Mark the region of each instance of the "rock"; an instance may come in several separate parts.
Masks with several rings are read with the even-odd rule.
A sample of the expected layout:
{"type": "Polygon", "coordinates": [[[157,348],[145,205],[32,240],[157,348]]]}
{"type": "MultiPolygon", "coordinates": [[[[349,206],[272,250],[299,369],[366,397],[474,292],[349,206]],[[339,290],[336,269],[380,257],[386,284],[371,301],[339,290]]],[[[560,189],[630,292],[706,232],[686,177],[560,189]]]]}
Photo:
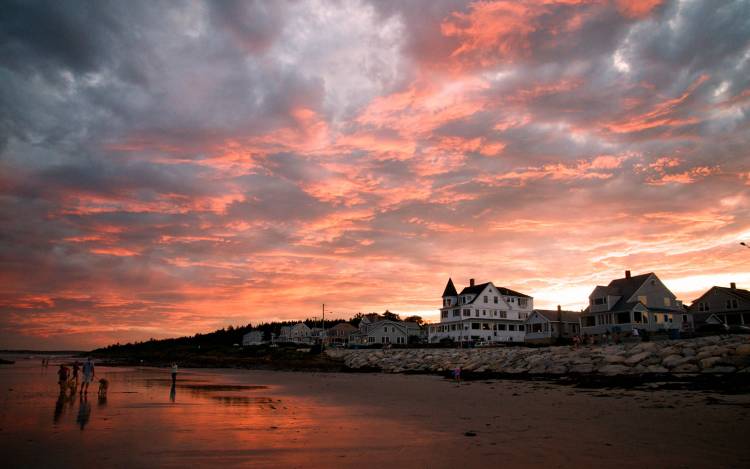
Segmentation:
{"type": "Polygon", "coordinates": [[[653,365],[646,367],[646,372],[651,373],[667,373],[670,371],[666,368],[658,365],[653,365]]]}
{"type": "Polygon", "coordinates": [[[652,355],[650,351],[645,351],[634,355],[624,360],[624,363],[631,366],[639,363],[652,355]]]}
{"type": "Polygon", "coordinates": [[[683,356],[675,354],[671,354],[662,359],[662,366],[668,368],[672,368],[682,364],[683,356]]]}
{"type": "Polygon", "coordinates": [[[717,363],[721,361],[721,357],[708,357],[708,358],[701,359],[699,363],[701,368],[706,369],[714,367],[717,363]]]}
{"type": "Polygon", "coordinates": [[[625,362],[626,360],[624,356],[618,355],[607,355],[604,357],[606,362],[610,364],[620,364],[625,362]]]}
{"type": "Polygon", "coordinates": [[[735,352],[736,355],[746,356],[750,355],[750,344],[741,344],[736,347],[735,352]]]}
{"type": "Polygon", "coordinates": [[[717,374],[732,373],[736,371],[736,368],[731,366],[718,366],[714,367],[702,370],[701,373],[715,373],[717,374]]]}
{"type": "Polygon", "coordinates": [[[547,373],[550,374],[559,375],[566,374],[568,370],[566,366],[562,365],[556,365],[552,366],[547,369],[547,373]]]}
{"type": "Polygon", "coordinates": [[[679,352],[681,352],[679,348],[675,346],[670,346],[662,349],[657,353],[663,358],[665,358],[671,355],[673,355],[682,354],[679,352]]]}
{"type": "Polygon", "coordinates": [[[674,373],[695,373],[699,372],[699,369],[697,365],[689,363],[684,363],[678,366],[677,366],[671,370],[674,373]]]}
{"type": "Polygon", "coordinates": [[[599,373],[607,375],[619,375],[628,373],[631,369],[627,366],[615,364],[610,364],[602,367],[598,369],[599,373]]]}
{"type": "Polygon", "coordinates": [[[581,364],[575,365],[569,369],[570,373],[583,374],[585,374],[592,373],[594,369],[593,364],[589,363],[585,363],[587,364],[581,364]]]}

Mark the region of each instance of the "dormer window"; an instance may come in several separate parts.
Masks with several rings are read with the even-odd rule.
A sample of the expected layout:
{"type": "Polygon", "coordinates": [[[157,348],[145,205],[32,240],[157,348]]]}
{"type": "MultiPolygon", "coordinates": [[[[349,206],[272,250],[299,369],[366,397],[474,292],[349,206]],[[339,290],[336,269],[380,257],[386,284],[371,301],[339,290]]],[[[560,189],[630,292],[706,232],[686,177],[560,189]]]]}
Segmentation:
{"type": "Polygon", "coordinates": [[[597,297],[599,298],[594,298],[593,303],[595,305],[602,305],[606,304],[606,298],[602,297],[597,297]]]}
{"type": "Polygon", "coordinates": [[[705,312],[709,311],[709,303],[707,302],[701,302],[698,304],[698,308],[700,312],[705,312]]]}
{"type": "Polygon", "coordinates": [[[727,299],[726,302],[726,308],[729,309],[738,309],[738,300],[736,299],[727,299]]]}

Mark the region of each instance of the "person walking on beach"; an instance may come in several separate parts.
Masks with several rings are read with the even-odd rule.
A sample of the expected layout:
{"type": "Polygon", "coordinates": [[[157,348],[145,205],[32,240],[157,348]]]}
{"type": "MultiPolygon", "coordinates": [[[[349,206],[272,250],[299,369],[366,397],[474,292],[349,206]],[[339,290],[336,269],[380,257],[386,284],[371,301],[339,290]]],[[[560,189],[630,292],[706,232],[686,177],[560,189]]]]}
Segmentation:
{"type": "Polygon", "coordinates": [[[176,362],[173,362],[171,368],[172,387],[176,385],[176,379],[178,371],[178,366],[176,362]]]}
{"type": "Polygon", "coordinates": [[[77,360],[73,363],[72,372],[72,377],[75,382],[76,388],[78,385],[79,377],[80,365],[78,361],[77,360]]]}
{"type": "Polygon", "coordinates": [[[86,362],[83,365],[83,379],[80,390],[80,394],[87,394],[89,385],[93,380],[95,373],[94,365],[90,357],[88,357],[86,362]]]}
{"type": "Polygon", "coordinates": [[[453,371],[453,377],[457,384],[457,386],[460,386],[461,380],[461,370],[460,366],[456,366],[453,371]]]}
{"type": "Polygon", "coordinates": [[[61,394],[64,394],[68,381],[69,373],[67,367],[61,364],[59,369],[57,373],[58,375],[58,382],[60,389],[61,394]]]}

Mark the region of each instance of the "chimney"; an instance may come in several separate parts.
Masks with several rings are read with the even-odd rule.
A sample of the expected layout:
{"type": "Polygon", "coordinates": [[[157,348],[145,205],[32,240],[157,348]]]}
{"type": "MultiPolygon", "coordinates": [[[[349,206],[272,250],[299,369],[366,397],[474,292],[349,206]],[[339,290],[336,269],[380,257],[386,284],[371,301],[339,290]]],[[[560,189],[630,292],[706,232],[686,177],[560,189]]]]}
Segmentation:
{"type": "Polygon", "coordinates": [[[475,285],[475,280],[476,279],[472,278],[470,280],[470,287],[476,286],[475,285]]]}
{"type": "Polygon", "coordinates": [[[732,290],[736,289],[736,284],[735,282],[731,282],[730,285],[731,289],[734,289],[732,290]]]}
{"type": "Polygon", "coordinates": [[[630,270],[626,270],[625,273],[625,278],[629,279],[630,277],[631,279],[631,272],[630,270]]]}

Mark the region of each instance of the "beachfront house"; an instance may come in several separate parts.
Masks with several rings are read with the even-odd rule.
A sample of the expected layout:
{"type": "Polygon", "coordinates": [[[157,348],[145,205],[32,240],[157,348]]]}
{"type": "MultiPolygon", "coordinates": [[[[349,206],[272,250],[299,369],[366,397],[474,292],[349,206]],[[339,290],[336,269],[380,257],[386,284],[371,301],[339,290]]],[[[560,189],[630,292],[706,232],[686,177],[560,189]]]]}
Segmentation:
{"type": "Polygon", "coordinates": [[[470,279],[469,286],[464,288],[459,294],[450,278],[442,294],[442,306],[440,310],[440,322],[428,325],[428,339],[430,343],[437,343],[443,340],[459,342],[484,340],[490,342],[523,342],[525,338],[525,322],[533,310],[533,297],[504,287],[497,287],[491,282],[476,284],[474,279],[470,279]]]}
{"type": "Polygon", "coordinates": [[[325,341],[328,344],[338,344],[347,345],[349,342],[352,335],[359,330],[355,327],[348,323],[339,323],[326,330],[325,341]]]}
{"type": "Polygon", "coordinates": [[[733,281],[729,287],[714,286],[694,301],[688,309],[690,319],[696,329],[705,324],[715,323],[722,323],[726,325],[750,325],[750,291],[738,288],[733,281]]]}
{"type": "Polygon", "coordinates": [[[393,344],[404,345],[414,340],[418,340],[421,336],[421,327],[417,324],[412,322],[398,321],[387,319],[383,319],[369,325],[365,338],[367,344],[393,344]]]}
{"type": "Polygon", "coordinates": [[[312,343],[312,330],[304,323],[300,322],[292,326],[289,332],[289,341],[297,343],[312,343]]]}
{"type": "Polygon", "coordinates": [[[526,327],[525,341],[531,343],[552,343],[559,339],[571,339],[580,333],[580,313],[563,310],[558,306],[556,310],[549,310],[535,309],[527,319],[525,323],[526,327]]]}
{"type": "Polygon", "coordinates": [[[598,335],[607,332],[629,332],[635,328],[652,331],[665,331],[689,328],[689,321],[682,304],[654,273],[631,276],[630,271],[625,271],[625,277],[613,280],[606,286],[596,286],[589,297],[589,305],[581,316],[581,334],[598,335]]]}
{"type": "Polygon", "coordinates": [[[259,345],[263,343],[263,332],[258,330],[254,330],[256,331],[251,331],[243,335],[242,341],[242,345],[245,346],[259,345]]]}
{"type": "Polygon", "coordinates": [[[277,341],[280,342],[291,342],[291,327],[289,326],[281,326],[277,341]]]}

